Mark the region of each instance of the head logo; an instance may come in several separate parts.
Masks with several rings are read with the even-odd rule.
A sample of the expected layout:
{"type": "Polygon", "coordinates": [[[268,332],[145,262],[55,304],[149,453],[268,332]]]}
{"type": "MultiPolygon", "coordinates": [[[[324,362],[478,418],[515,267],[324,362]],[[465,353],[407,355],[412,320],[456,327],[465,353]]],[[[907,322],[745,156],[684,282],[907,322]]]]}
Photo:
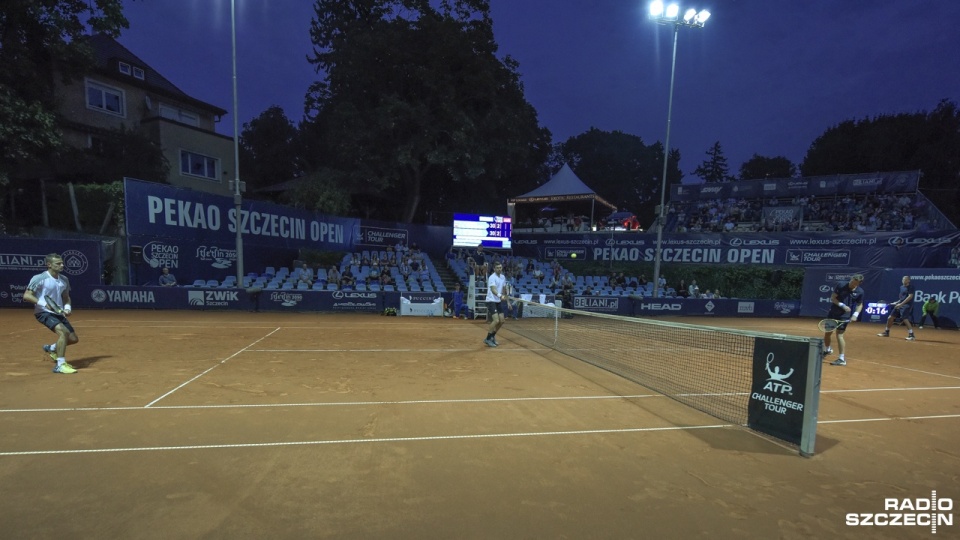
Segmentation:
{"type": "Polygon", "coordinates": [[[94,289],[91,293],[91,299],[95,302],[99,303],[103,303],[107,298],[106,292],[102,289],[94,289]]]}
{"type": "Polygon", "coordinates": [[[89,262],[86,256],[81,251],[75,250],[67,250],[62,253],[61,256],[64,263],[64,273],[75,276],[85,273],[89,267],[89,262]]]}

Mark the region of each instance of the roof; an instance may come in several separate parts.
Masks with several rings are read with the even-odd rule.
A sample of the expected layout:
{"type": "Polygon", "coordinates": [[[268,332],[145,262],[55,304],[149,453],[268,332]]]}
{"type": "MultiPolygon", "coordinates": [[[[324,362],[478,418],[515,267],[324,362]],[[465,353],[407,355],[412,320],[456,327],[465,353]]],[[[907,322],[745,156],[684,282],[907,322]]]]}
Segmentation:
{"type": "Polygon", "coordinates": [[[603,199],[577,177],[568,164],[564,164],[562,168],[547,182],[532,191],[520,196],[508,199],[508,203],[544,203],[583,200],[593,200],[607,206],[615,211],[617,207],[603,199]]]}
{"type": "Polygon", "coordinates": [[[92,49],[97,68],[110,77],[134,85],[142,86],[156,92],[194,105],[221,116],[227,114],[226,110],[192,97],[184,92],[149,65],[113,38],[105,34],[96,34],[87,37],[92,49]],[[142,81],[134,77],[121,74],[118,70],[117,63],[121,61],[144,70],[144,77],[142,81]]]}

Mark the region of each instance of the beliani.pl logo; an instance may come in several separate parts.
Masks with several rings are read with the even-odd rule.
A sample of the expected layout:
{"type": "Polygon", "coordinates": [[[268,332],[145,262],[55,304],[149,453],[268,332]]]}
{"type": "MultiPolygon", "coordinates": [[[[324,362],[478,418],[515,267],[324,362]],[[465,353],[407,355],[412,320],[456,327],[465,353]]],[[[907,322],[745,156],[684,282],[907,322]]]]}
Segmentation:
{"type": "Polygon", "coordinates": [[[884,498],[883,511],[872,513],[846,513],[845,525],[863,527],[930,527],[932,534],[937,534],[939,527],[953,527],[953,498],[938,498],[936,491],[932,491],[930,498],[907,498],[903,499],[891,498],[884,498]]]}

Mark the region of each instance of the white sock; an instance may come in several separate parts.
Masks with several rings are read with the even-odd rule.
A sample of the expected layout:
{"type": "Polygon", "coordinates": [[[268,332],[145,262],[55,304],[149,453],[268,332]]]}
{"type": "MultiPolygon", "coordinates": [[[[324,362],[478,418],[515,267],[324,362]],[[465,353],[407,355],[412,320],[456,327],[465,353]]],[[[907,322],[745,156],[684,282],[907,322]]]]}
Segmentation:
{"type": "Polygon", "coordinates": [[[839,357],[840,360],[844,360],[845,359],[845,355],[844,354],[840,354],[839,357]]]}
{"type": "Polygon", "coordinates": [[[59,357],[57,360],[57,364],[58,366],[62,365],[67,362],[66,361],[64,357],[59,357]]]}

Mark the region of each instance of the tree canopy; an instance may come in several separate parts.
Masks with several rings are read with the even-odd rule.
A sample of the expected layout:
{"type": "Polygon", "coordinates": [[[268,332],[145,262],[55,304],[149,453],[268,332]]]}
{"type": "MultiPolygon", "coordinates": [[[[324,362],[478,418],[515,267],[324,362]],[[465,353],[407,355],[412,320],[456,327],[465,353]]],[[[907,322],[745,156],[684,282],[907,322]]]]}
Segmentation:
{"type": "Polygon", "coordinates": [[[16,165],[41,161],[62,144],[54,108],[54,74],[58,73],[65,83],[85,73],[93,65],[91,52],[82,37],[90,31],[115,36],[129,24],[122,14],[122,0],[5,0],[0,19],[0,143],[0,184],[4,183],[16,165]]]}
{"type": "MultiPolygon", "coordinates": [[[[622,210],[630,211],[641,217],[655,215],[655,206],[659,204],[663,162],[663,146],[658,142],[649,146],[644,144],[640,137],[618,131],[608,132],[592,128],[585,133],[575,136],[556,146],[553,160],[557,166],[567,162],[580,178],[596,192],[622,210]]],[[[680,158],[679,151],[673,150],[670,156],[668,175],[668,184],[681,182],[682,177],[678,164],[680,158]]]]}
{"type": "Polygon", "coordinates": [[[700,177],[706,182],[726,182],[731,180],[728,164],[719,140],[706,152],[707,158],[695,169],[694,174],[700,177]]]}
{"type": "Polygon", "coordinates": [[[429,210],[468,206],[479,211],[501,211],[506,197],[532,187],[547,174],[544,165],[550,149],[550,133],[539,126],[535,110],[524,97],[517,64],[511,59],[498,60],[487,0],[444,0],[435,8],[426,0],[316,0],[311,32],[315,52],[309,59],[325,77],[311,86],[306,103],[308,116],[316,127],[322,164],[352,191],[380,193],[380,217],[411,221],[424,218],[429,210]]]}
{"type": "Polygon", "coordinates": [[[908,170],[921,170],[920,189],[956,224],[960,223],[960,111],[955,103],[944,99],[932,112],[903,113],[858,120],[848,120],[829,128],[811,144],[801,165],[803,176],[908,170]]]}
{"type": "Polygon", "coordinates": [[[739,180],[745,180],[771,178],[790,178],[797,176],[797,167],[790,160],[783,156],[771,157],[761,156],[755,153],[750,159],[741,165],[739,173],[739,180]]]}

